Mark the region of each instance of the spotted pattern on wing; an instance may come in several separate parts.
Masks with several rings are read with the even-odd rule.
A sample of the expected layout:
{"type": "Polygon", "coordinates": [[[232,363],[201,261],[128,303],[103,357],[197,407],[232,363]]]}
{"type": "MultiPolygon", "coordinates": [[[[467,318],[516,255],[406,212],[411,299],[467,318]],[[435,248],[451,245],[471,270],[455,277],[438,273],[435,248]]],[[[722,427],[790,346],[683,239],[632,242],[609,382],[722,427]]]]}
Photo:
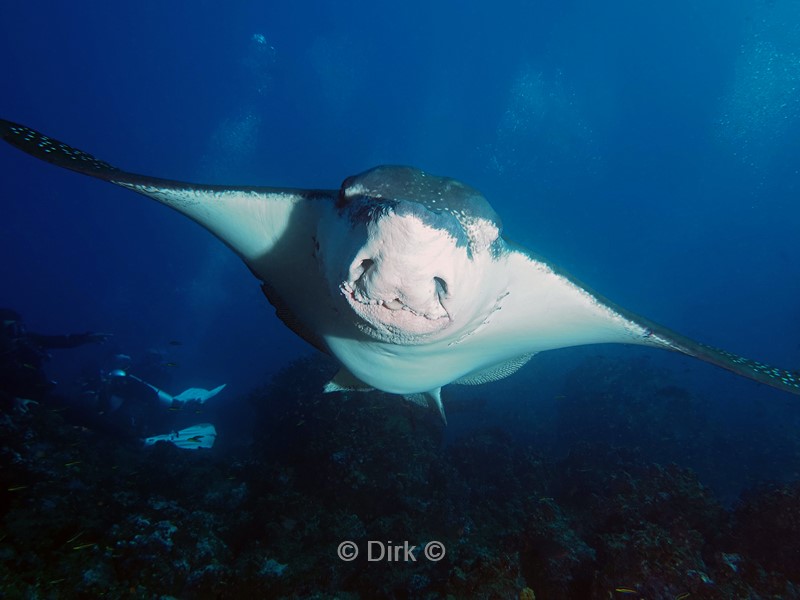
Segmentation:
{"type": "Polygon", "coordinates": [[[709,350],[718,353],[740,367],[741,370],[749,369],[757,379],[766,378],[774,380],[786,386],[794,388],[800,391],[800,372],[781,369],[767,364],[740,356],[725,350],[711,347],[701,343],[700,345],[709,350]]]}
{"type": "Polygon", "coordinates": [[[84,172],[103,172],[118,171],[116,167],[96,158],[92,155],[47,136],[25,126],[15,124],[8,127],[4,136],[9,143],[34,156],[73,170],[84,172]]]}

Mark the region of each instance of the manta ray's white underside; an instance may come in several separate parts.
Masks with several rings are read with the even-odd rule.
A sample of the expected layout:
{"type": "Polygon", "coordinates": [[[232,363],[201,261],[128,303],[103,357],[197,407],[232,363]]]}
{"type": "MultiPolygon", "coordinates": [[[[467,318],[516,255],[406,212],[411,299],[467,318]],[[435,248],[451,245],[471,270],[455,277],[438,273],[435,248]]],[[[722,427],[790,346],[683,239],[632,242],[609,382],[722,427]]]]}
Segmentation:
{"type": "Polygon", "coordinates": [[[114,183],[155,199],[183,213],[215,234],[242,258],[262,284],[279,317],[298,335],[339,361],[343,369],[328,389],[377,389],[417,399],[421,393],[439,405],[439,388],[450,383],[478,383],[509,375],[537,352],[576,345],[604,343],[633,343],[680,351],[789,392],[800,394],[799,374],[778,369],[699,344],[613,304],[526,250],[512,245],[500,236],[500,223],[489,206],[475,191],[462,184],[404,167],[383,167],[346,181],[341,191],[196,185],[142,176],[121,171],[82,152],[21,125],[0,120],[0,133],[7,142],[45,161],[114,183]]]}

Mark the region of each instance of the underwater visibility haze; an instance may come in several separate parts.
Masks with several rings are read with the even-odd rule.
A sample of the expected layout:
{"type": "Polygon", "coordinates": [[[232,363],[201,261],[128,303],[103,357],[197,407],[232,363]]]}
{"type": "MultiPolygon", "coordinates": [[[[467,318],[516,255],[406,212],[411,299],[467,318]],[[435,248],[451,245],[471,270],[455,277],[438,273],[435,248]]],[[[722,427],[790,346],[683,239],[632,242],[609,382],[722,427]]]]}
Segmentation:
{"type": "Polygon", "coordinates": [[[0,43],[9,89],[0,103],[2,138],[35,157],[150,196],[184,214],[219,237],[118,188],[47,167],[4,144],[2,152],[2,389],[3,468],[0,587],[8,597],[71,597],[94,592],[167,597],[384,597],[643,598],[800,597],[797,535],[800,406],[800,249],[797,245],[800,111],[800,9],[776,2],[599,6],[583,2],[380,6],[298,3],[287,8],[243,2],[232,8],[140,5],[1,9],[12,28],[0,43]],[[682,357],[680,352],[716,364],[757,382],[682,357]],[[349,543],[360,556],[342,556],[349,543]]]}

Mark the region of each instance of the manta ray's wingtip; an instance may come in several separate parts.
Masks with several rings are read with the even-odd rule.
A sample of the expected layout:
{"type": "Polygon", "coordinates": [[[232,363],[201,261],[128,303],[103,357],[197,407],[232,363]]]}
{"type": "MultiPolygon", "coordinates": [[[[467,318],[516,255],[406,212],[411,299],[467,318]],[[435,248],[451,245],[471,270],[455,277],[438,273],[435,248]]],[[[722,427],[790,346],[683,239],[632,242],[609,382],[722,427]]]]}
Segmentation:
{"type": "Polygon", "coordinates": [[[9,143],[16,146],[14,142],[15,132],[24,127],[18,123],[0,118],[0,138],[9,143]]]}
{"type": "Polygon", "coordinates": [[[10,121],[0,118],[0,137],[5,137],[6,133],[10,130],[11,126],[16,125],[10,121]]]}
{"type": "Polygon", "coordinates": [[[741,356],[731,352],[702,343],[625,309],[606,299],[592,292],[595,297],[601,298],[601,303],[607,306],[630,323],[635,324],[644,333],[637,343],[681,353],[717,366],[738,375],[795,395],[800,395],[800,370],[787,370],[741,356]]]}
{"type": "Polygon", "coordinates": [[[83,151],[45,135],[24,125],[0,118],[0,137],[9,144],[34,157],[57,166],[102,179],[110,180],[112,174],[120,171],[117,168],[83,151]]]}
{"type": "Polygon", "coordinates": [[[27,127],[19,123],[0,118],[0,138],[8,142],[13,145],[17,145],[14,141],[18,133],[24,131],[28,131],[42,135],[27,127]]]}
{"type": "Polygon", "coordinates": [[[731,352],[698,342],[661,326],[655,326],[651,331],[651,337],[655,345],[691,356],[725,369],[736,374],[780,390],[800,396],[800,371],[783,369],[738,355],[731,352]]]}

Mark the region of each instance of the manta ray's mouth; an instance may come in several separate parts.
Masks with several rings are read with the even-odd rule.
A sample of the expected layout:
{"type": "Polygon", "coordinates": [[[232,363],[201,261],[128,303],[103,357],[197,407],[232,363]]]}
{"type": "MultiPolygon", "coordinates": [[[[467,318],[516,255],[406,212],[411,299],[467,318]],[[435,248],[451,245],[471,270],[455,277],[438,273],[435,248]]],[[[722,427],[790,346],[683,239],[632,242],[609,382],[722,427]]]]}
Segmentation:
{"type": "Polygon", "coordinates": [[[403,309],[412,310],[404,304],[397,298],[390,301],[382,301],[382,305],[391,310],[399,310],[403,309]]]}
{"type": "Polygon", "coordinates": [[[369,298],[362,293],[349,282],[343,282],[340,287],[341,291],[352,303],[367,307],[379,307],[387,309],[392,312],[397,311],[406,311],[411,313],[416,316],[432,320],[436,320],[444,318],[449,318],[449,314],[441,303],[438,304],[438,310],[432,311],[426,311],[416,310],[398,298],[394,298],[389,300],[369,298]]]}
{"type": "Polygon", "coordinates": [[[397,297],[388,299],[384,298],[374,298],[364,294],[354,282],[345,281],[340,286],[341,292],[355,313],[375,329],[403,335],[420,335],[433,333],[447,327],[451,322],[451,317],[439,298],[426,309],[421,309],[410,306],[397,297]]]}

